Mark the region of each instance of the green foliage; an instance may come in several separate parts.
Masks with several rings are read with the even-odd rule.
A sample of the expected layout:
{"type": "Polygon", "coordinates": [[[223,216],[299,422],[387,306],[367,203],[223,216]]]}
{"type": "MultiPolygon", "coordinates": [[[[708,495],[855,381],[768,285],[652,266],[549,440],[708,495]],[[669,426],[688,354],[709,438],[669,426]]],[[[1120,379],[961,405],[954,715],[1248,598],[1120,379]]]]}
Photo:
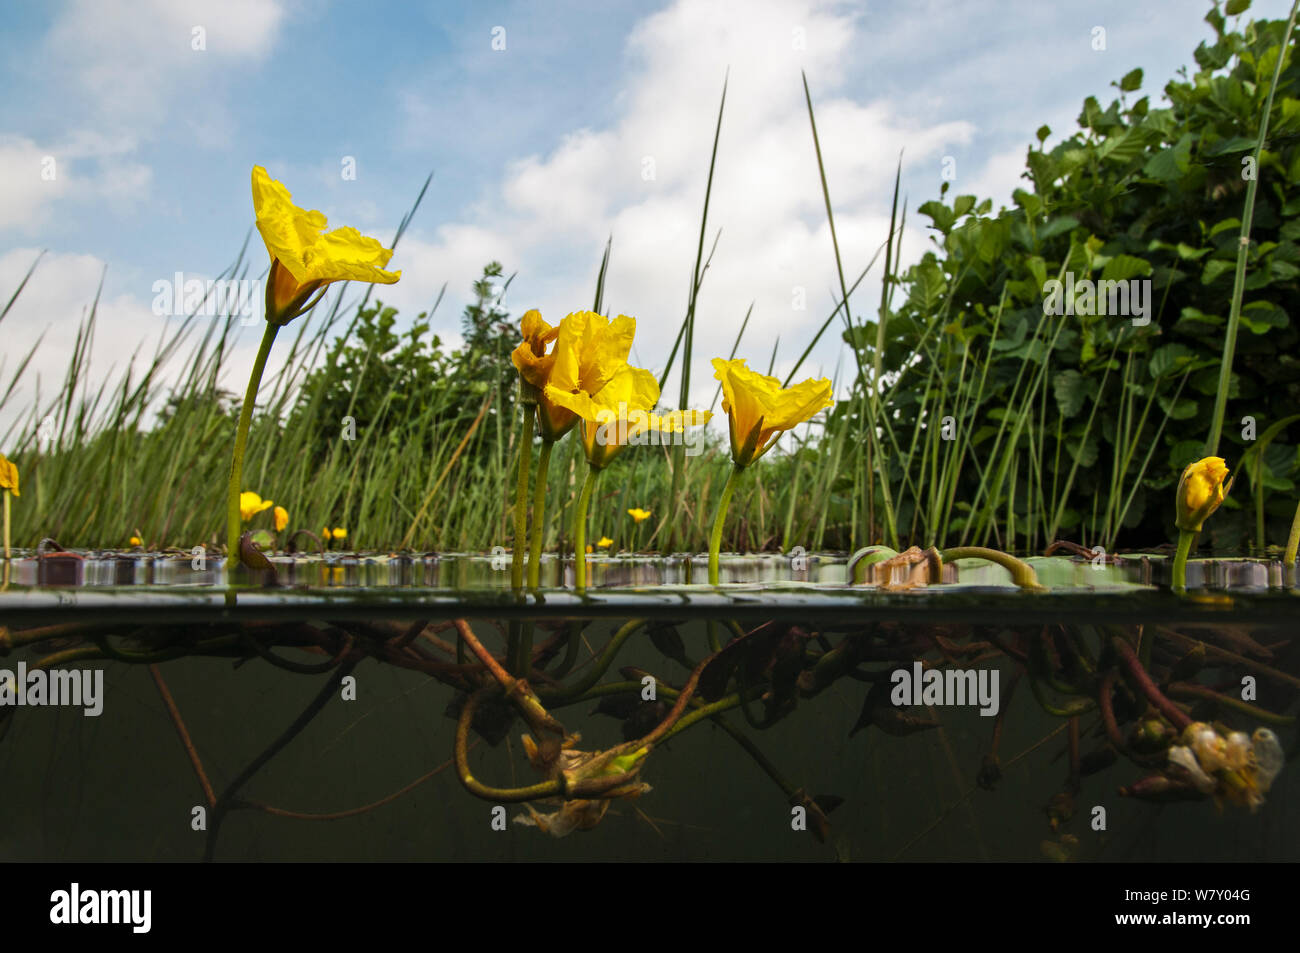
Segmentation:
{"type": "MultiPolygon", "coordinates": [[[[897,517],[917,541],[1003,542],[1018,523],[1020,544],[1038,548],[1062,534],[1105,545],[1147,545],[1170,534],[1172,490],[1182,466],[1200,455],[1213,407],[1251,156],[1286,21],[1254,22],[1231,30],[1217,7],[1206,17],[1215,37],[1195,49],[1196,72],[1168,83],[1164,108],[1140,93],[1143,72],[1134,69],[1116,83],[1120,95],[1105,106],[1089,96],[1078,117],[1079,130],[1047,150],[1047,127],[1027,154],[1026,187],[1014,192],[1015,207],[994,213],[972,195],[926,202],[918,209],[929,221],[934,248],[899,278],[901,304],[889,314],[884,363],[888,430],[897,435],[891,480],[906,487],[897,517]],[[1053,279],[1064,281],[1069,272],[1074,282],[1151,280],[1150,323],[1143,327],[1115,314],[1044,314],[1053,279]],[[954,416],[956,439],[941,446],[934,433],[948,415],[954,416]],[[920,447],[909,451],[906,436],[921,431],[920,447]]],[[[1262,153],[1241,323],[1222,452],[1232,467],[1250,443],[1241,440],[1241,417],[1254,416],[1261,428],[1300,407],[1300,369],[1294,320],[1300,262],[1300,71],[1289,52],[1274,98],[1267,144],[1262,153]]],[[[1251,524],[1240,506],[1223,511],[1211,527],[1217,543],[1240,543],[1251,524]]],[[[1265,460],[1273,479],[1288,480],[1296,468],[1295,443],[1280,438],[1265,460]]],[[[1270,510],[1272,539],[1284,534],[1290,506],[1281,496],[1270,510]]],[[[860,348],[875,335],[845,337],[860,348]]]]}

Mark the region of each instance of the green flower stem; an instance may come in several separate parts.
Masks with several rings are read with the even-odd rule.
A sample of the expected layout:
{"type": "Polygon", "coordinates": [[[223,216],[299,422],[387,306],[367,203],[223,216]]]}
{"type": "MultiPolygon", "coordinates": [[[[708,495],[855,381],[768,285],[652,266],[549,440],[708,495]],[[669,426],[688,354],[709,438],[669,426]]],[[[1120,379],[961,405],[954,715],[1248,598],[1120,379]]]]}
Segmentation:
{"type": "Polygon", "coordinates": [[[551,453],[554,445],[553,441],[543,440],[538,462],[538,470],[533,497],[533,511],[527,575],[527,587],[534,590],[540,586],[540,563],[545,531],[545,497],[551,453]]]}
{"type": "Polygon", "coordinates": [[[239,560],[239,542],[241,527],[240,496],[242,489],[242,473],[248,434],[257,393],[269,353],[280,326],[268,322],[252,369],[238,423],[229,481],[227,513],[227,571],[232,570],[239,560]]]}
{"type": "Polygon", "coordinates": [[[601,471],[589,465],[588,471],[574,516],[575,562],[575,585],[577,589],[584,589],[586,585],[586,527],[588,510],[591,497],[601,471]]]}
{"type": "Polygon", "coordinates": [[[528,479],[530,470],[533,433],[536,414],[536,403],[522,403],[524,410],[524,417],[521,438],[514,520],[514,534],[512,546],[512,588],[517,590],[522,588],[524,579],[524,563],[527,529],[528,479]]]}
{"type": "Polygon", "coordinates": [[[1011,574],[1014,582],[1020,589],[1039,590],[1045,588],[1039,583],[1034,569],[1023,561],[1003,552],[984,547],[968,546],[945,550],[939,555],[945,563],[965,558],[982,558],[1006,568],[1011,574]]]}
{"type": "Polygon", "coordinates": [[[4,557],[7,562],[11,558],[10,535],[10,500],[11,492],[4,489],[3,494],[4,499],[3,504],[4,540],[4,557]]]}
{"type": "Polygon", "coordinates": [[[710,537],[709,562],[709,584],[715,586],[719,584],[719,555],[721,544],[721,539],[727,511],[738,479],[744,471],[743,467],[733,464],[733,471],[724,488],[710,537]]]}
{"type": "Polygon", "coordinates": [[[571,686],[554,689],[539,687],[536,693],[549,705],[554,706],[582,696],[592,689],[609,668],[627,639],[644,626],[648,620],[643,618],[629,620],[615,632],[595,663],[583,676],[571,686]]]}
{"type": "Polygon", "coordinates": [[[1232,296],[1220,367],[1219,382],[1210,431],[1205,448],[1204,456],[1217,456],[1229,389],[1244,292],[1246,267],[1260,167],[1260,160],[1266,141],[1274,95],[1286,59],[1300,4],[1300,0],[1294,0],[1282,40],[1278,49],[1279,53],[1264,106],[1253,156],[1255,173],[1247,183],[1239,238],[1232,296]]]}
{"type": "MultiPolygon", "coordinates": [[[[1300,503],[1297,508],[1291,527],[1284,555],[1284,564],[1289,567],[1293,567],[1296,562],[1298,549],[1300,549],[1300,503]]],[[[6,511],[6,527],[7,525],[7,509],[6,511]]]]}
{"type": "Polygon", "coordinates": [[[1178,592],[1184,591],[1186,587],[1186,564],[1191,547],[1198,534],[1192,531],[1180,530],[1176,553],[1174,559],[1171,584],[1174,590],[1178,592]]]}

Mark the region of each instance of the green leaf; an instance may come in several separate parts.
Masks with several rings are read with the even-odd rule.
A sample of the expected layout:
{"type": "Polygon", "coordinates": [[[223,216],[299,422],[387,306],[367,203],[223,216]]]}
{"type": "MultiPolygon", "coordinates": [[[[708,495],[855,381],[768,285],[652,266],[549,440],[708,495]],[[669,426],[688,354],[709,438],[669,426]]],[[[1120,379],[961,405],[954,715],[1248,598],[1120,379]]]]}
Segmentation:
{"type": "Polygon", "coordinates": [[[1059,372],[1053,379],[1053,389],[1058,408],[1062,417],[1068,419],[1078,414],[1082,407],[1086,394],[1083,377],[1077,370],[1069,369],[1059,372]]]}
{"type": "Polygon", "coordinates": [[[1239,136],[1234,136],[1230,138],[1223,139],[1204,150],[1203,155],[1210,157],[1253,150],[1257,143],[1256,139],[1239,136]]]}
{"type": "Polygon", "coordinates": [[[1127,92],[1137,90],[1141,85],[1144,71],[1140,68],[1135,68],[1124,76],[1120,81],[1119,85],[1121,90],[1127,92]]]}
{"type": "Polygon", "coordinates": [[[1199,406],[1195,400],[1190,398],[1184,398],[1175,402],[1169,397],[1161,395],[1157,399],[1160,406],[1169,418],[1175,420],[1191,419],[1197,415],[1199,406]]]}
{"type": "Polygon", "coordinates": [[[932,200],[924,203],[918,207],[918,212],[928,216],[932,219],[935,228],[947,236],[955,221],[956,216],[951,209],[939,201],[932,200]]]}
{"type": "Polygon", "coordinates": [[[1051,134],[1050,126],[1044,125],[1039,127],[1036,133],[1037,142],[1043,143],[1051,134]]]}
{"type": "Polygon", "coordinates": [[[1228,0],[1224,9],[1225,14],[1231,16],[1239,15],[1247,10],[1250,6],[1251,0],[1228,0]]]}
{"type": "Polygon", "coordinates": [[[976,201],[976,197],[972,195],[960,195],[955,198],[952,209],[954,218],[959,218],[967,214],[974,206],[976,201]]]}
{"type": "Polygon", "coordinates": [[[1101,274],[1101,280],[1128,280],[1132,278],[1150,276],[1152,269],[1150,263],[1141,258],[1124,254],[1120,254],[1112,258],[1104,267],[1101,274]]]}
{"type": "Polygon", "coordinates": [[[1042,200],[1036,195],[1018,188],[1013,193],[1013,198],[1016,203],[1025,210],[1026,216],[1031,219],[1036,219],[1041,213],[1043,206],[1042,200]]]}
{"type": "Polygon", "coordinates": [[[1213,259],[1208,262],[1203,270],[1201,280],[1203,285],[1208,285],[1212,283],[1226,272],[1231,272],[1235,270],[1235,262],[1222,259],[1213,259]]]}
{"type": "Polygon", "coordinates": [[[1148,369],[1152,378],[1158,379],[1182,368],[1195,359],[1195,354],[1187,346],[1177,343],[1171,343],[1156,349],[1151,356],[1148,369]]]}
{"type": "Polygon", "coordinates": [[[1079,226],[1079,221],[1075,217],[1067,215],[1052,220],[1038,230],[1038,237],[1040,241],[1045,241],[1058,235],[1070,231],[1079,226]]]}
{"type": "Polygon", "coordinates": [[[1126,132],[1108,137],[1098,149],[1098,157],[1125,163],[1129,162],[1141,155],[1145,148],[1144,136],[1138,129],[1131,129],[1126,132]]]}
{"type": "Polygon", "coordinates": [[[1176,144],[1160,151],[1150,158],[1143,169],[1145,175],[1163,181],[1173,181],[1179,179],[1189,170],[1192,138],[1191,133],[1185,133],[1176,144]]]}

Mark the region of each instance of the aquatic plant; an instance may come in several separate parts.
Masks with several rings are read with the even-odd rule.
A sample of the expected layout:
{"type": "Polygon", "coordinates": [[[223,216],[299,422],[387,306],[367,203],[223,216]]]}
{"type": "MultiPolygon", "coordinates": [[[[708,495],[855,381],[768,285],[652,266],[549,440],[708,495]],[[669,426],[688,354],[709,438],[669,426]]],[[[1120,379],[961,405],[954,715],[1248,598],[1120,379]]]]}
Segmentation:
{"type": "Polygon", "coordinates": [[[342,281],[358,281],[389,284],[398,281],[401,273],[384,271],[393,252],[350,226],[327,232],[328,220],[319,210],[306,211],[293,204],[290,192],[258,165],[252,171],[252,190],[256,223],[271,259],[265,293],[265,330],[253,365],[239,419],[230,470],[227,512],[227,554],[233,566],[241,551],[239,545],[241,513],[240,498],[245,447],[260,381],[272,346],[280,328],[311,310],[321,299],[330,284],[342,281]]]}
{"type": "Polygon", "coordinates": [[[1186,563],[1191,547],[1202,529],[1205,520],[1217,510],[1230,491],[1234,478],[1226,480],[1229,470],[1221,457],[1207,457],[1190,464],[1184,469],[1177,488],[1176,511],[1176,525],[1179,531],[1178,545],[1173,566],[1173,585],[1180,590],[1185,588],[1186,563]]]}
{"type": "Polygon", "coordinates": [[[10,498],[20,496],[19,481],[19,475],[16,465],[0,453],[0,494],[3,498],[3,533],[4,555],[6,560],[10,560],[10,498]]]}
{"type": "Polygon", "coordinates": [[[810,379],[789,388],[783,387],[778,379],[749,370],[744,360],[724,360],[716,357],[712,363],[724,394],[723,407],[728,416],[732,465],[732,472],[724,488],[715,518],[709,546],[709,581],[716,585],[719,580],[719,555],[723,525],[735,484],[743,472],[774,445],[774,437],[808,420],[823,409],[833,406],[831,381],[810,379]]]}

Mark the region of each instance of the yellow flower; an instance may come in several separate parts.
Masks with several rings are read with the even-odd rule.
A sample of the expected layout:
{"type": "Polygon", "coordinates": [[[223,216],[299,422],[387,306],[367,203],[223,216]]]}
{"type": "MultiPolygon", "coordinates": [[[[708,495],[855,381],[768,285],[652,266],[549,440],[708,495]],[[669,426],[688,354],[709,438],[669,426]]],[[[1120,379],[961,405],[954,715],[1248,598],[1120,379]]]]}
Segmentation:
{"type": "Polygon", "coordinates": [[[809,419],[822,409],[833,405],[831,381],[808,379],[786,390],[776,378],[760,374],[747,368],[745,360],[724,360],[715,358],[712,362],[716,379],[722,382],[724,395],[723,408],[728,413],[733,460],[738,467],[747,466],[769,449],[774,435],[792,428],[809,419]]]}
{"type": "Polygon", "coordinates": [[[283,532],[289,521],[289,515],[286,509],[281,506],[276,506],[273,511],[274,521],[275,528],[277,532],[283,532]]]}
{"type": "Polygon", "coordinates": [[[597,392],[587,392],[580,388],[570,393],[552,384],[547,385],[545,395],[551,402],[577,415],[582,421],[581,436],[588,461],[593,468],[602,469],[624,448],[632,444],[668,442],[663,438],[650,435],[682,433],[685,427],[704,425],[712,415],[703,411],[675,411],[662,415],[652,412],[661,394],[657,382],[649,371],[623,363],[597,392]]]}
{"type": "Polygon", "coordinates": [[[304,210],[293,204],[290,192],[261,166],[254,166],[252,173],[252,190],[256,222],[272,260],[266,295],[266,318],[271,324],[283,325],[310,309],[312,296],[334,281],[351,280],[390,284],[399,280],[401,272],[383,271],[393,253],[377,240],[363,235],[353,227],[342,227],[326,233],[327,219],[321,212],[304,210]]]}
{"type": "Polygon", "coordinates": [[[0,490],[8,490],[16,497],[20,496],[19,487],[19,475],[16,466],[2,454],[0,454],[0,490]]]}
{"type": "Polygon", "coordinates": [[[627,509],[627,513],[633,518],[635,523],[640,523],[647,519],[652,515],[651,511],[645,510],[639,508],[627,509]]]}
{"type": "Polygon", "coordinates": [[[596,545],[599,548],[606,548],[611,547],[614,541],[607,537],[602,536],[596,545]]]}
{"type": "Polygon", "coordinates": [[[255,492],[246,491],[240,494],[240,509],[242,520],[247,523],[257,514],[273,506],[273,501],[261,499],[255,492]]]}
{"type": "MultiPolygon", "coordinates": [[[[593,312],[576,312],[564,317],[555,333],[555,348],[547,360],[547,375],[539,386],[539,420],[543,437],[554,440],[566,433],[581,414],[574,402],[599,393],[626,365],[636,328],[635,319],[622,315],[612,320],[593,312]]],[[[658,388],[649,372],[642,371],[654,387],[654,400],[658,399],[658,388]]],[[[645,388],[645,380],[638,378],[638,387],[645,388]]]]}
{"type": "Polygon", "coordinates": [[[1176,525],[1181,530],[1187,532],[1200,532],[1204,522],[1222,503],[1231,487],[1233,480],[1224,481],[1229,471],[1224,460],[1219,457],[1207,457],[1191,464],[1184,470],[1178,485],[1176,525]]]}
{"type": "Polygon", "coordinates": [[[336,540],[342,540],[346,538],[348,534],[346,528],[337,527],[332,530],[332,537],[336,540]]]}
{"type": "Polygon", "coordinates": [[[555,341],[560,332],[559,327],[553,327],[543,320],[539,312],[534,309],[524,313],[520,323],[523,340],[512,353],[512,360],[523,380],[539,390],[546,386],[555,360],[555,351],[546,354],[546,346],[555,341]]]}
{"type": "Polygon", "coordinates": [[[129,544],[134,547],[135,546],[142,546],[143,542],[139,536],[134,535],[130,537],[129,544]]]}

